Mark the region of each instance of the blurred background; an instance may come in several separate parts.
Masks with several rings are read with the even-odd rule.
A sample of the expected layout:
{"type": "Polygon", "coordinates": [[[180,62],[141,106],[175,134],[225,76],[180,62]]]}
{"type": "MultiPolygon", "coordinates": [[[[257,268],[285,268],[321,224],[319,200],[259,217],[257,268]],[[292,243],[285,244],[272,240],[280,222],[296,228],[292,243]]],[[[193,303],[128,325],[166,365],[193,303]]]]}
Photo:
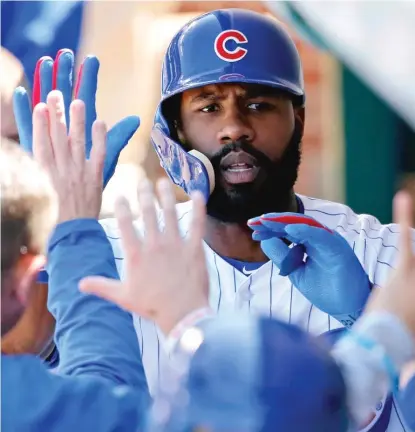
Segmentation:
{"type": "MultiPolygon", "coordinates": [[[[111,126],[126,115],[137,114],[141,119],[141,127],[122,154],[114,177],[106,188],[102,216],[111,214],[114,198],[121,193],[134,201],[136,186],[145,175],[153,181],[164,175],[149,139],[154,113],[159,99],[161,62],[169,41],[182,25],[195,16],[207,11],[227,7],[242,7],[275,16],[284,23],[296,42],[302,58],[306,85],[306,130],[303,142],[303,160],[296,189],[299,193],[346,203],[359,213],[373,214],[384,223],[391,222],[391,199],[398,188],[407,187],[415,194],[415,57],[413,47],[415,43],[415,3],[406,1],[383,2],[255,1],[1,1],[1,43],[19,62],[7,61],[7,71],[2,58],[2,123],[7,124],[6,116],[10,106],[10,87],[22,81],[25,74],[30,86],[37,59],[45,54],[54,57],[59,48],[71,48],[76,54],[79,63],[89,52],[97,55],[101,62],[97,100],[98,115],[111,126]]],[[[178,199],[185,200],[185,196],[177,189],[178,199]]]]}

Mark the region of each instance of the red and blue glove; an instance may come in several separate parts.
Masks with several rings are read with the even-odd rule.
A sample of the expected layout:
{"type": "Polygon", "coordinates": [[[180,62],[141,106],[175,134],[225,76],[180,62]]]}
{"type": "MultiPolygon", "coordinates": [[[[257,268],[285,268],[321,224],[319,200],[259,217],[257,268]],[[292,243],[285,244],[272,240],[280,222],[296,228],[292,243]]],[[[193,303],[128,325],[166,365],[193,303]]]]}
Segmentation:
{"type": "MultiPolygon", "coordinates": [[[[98,58],[94,56],[88,56],[81,65],[75,85],[73,85],[74,61],[74,55],[72,51],[67,49],[63,49],[58,52],[54,62],[51,57],[42,57],[37,63],[35,71],[32,99],[32,108],[41,102],[45,102],[50,91],[56,89],[62,92],[65,106],[66,122],[68,129],[70,124],[69,113],[69,108],[73,99],[80,99],[85,103],[86,117],[86,156],[89,157],[92,146],[92,126],[97,117],[96,108],[96,98],[99,64],[98,58]]],[[[107,140],[107,151],[104,169],[104,188],[113,175],[121,152],[138,128],[141,120],[136,116],[128,116],[119,122],[108,131],[107,140]]],[[[18,87],[14,94],[14,112],[21,146],[28,152],[32,154],[32,111],[28,93],[23,87],[18,87]]]]}
{"type": "MultiPolygon", "coordinates": [[[[72,51],[64,48],[58,52],[54,62],[51,57],[43,57],[38,60],[35,71],[32,99],[32,105],[26,90],[22,86],[16,89],[14,95],[14,112],[21,146],[28,152],[32,154],[32,108],[41,102],[46,102],[49,92],[56,89],[62,92],[65,106],[66,122],[68,130],[70,122],[69,113],[69,108],[73,99],[81,99],[85,105],[86,126],[85,124],[86,144],[85,152],[88,159],[92,146],[92,126],[97,117],[96,106],[96,98],[99,64],[99,60],[94,56],[88,56],[81,65],[75,85],[73,85],[74,55],[72,51]]],[[[138,128],[141,120],[136,116],[129,116],[120,121],[107,132],[107,149],[104,170],[103,182],[104,188],[113,175],[121,152],[138,128]]],[[[39,275],[38,283],[48,283],[47,273],[44,269],[39,275]]]]}
{"type": "Polygon", "coordinates": [[[346,240],[338,233],[326,227],[310,217],[295,213],[270,213],[250,220],[247,225],[254,230],[253,239],[261,242],[261,247],[264,252],[280,270],[280,274],[288,277],[297,289],[312,303],[318,308],[332,316],[347,327],[351,327],[360,315],[365,305],[371,290],[371,283],[359,260],[346,240]]]}

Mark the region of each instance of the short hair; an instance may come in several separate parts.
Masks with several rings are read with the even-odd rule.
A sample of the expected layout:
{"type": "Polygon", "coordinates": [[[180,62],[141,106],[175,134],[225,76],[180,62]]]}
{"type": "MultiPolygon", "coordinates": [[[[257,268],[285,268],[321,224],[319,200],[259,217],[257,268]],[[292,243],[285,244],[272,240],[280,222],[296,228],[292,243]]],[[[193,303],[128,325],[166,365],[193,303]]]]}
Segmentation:
{"type": "Polygon", "coordinates": [[[6,138],[2,137],[0,151],[1,214],[1,261],[2,281],[7,272],[17,264],[22,254],[40,255],[45,253],[49,235],[56,224],[58,212],[57,198],[51,182],[47,174],[22,148],[6,138]]]}

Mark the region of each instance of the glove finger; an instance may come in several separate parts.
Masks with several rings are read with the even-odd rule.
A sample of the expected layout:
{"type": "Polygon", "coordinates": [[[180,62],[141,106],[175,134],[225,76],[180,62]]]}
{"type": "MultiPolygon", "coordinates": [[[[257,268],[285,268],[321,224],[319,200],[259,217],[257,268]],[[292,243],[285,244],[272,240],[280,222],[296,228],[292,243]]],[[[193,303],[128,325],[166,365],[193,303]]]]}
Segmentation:
{"type": "Polygon", "coordinates": [[[287,225],[285,229],[287,239],[295,243],[303,244],[306,248],[307,254],[315,260],[323,259],[326,260],[331,256],[351,252],[351,249],[346,240],[336,233],[335,232],[302,224],[296,225],[287,225]]]}
{"type": "Polygon", "coordinates": [[[117,123],[107,134],[107,149],[104,167],[104,188],[114,173],[118,160],[120,154],[140,125],[140,119],[136,116],[129,116],[117,123]]]}
{"type": "Polygon", "coordinates": [[[44,57],[44,59],[41,63],[39,69],[39,73],[40,95],[40,102],[46,102],[48,93],[49,94],[52,89],[53,71],[53,62],[52,58],[48,57],[44,57]]]}
{"type": "Polygon", "coordinates": [[[40,71],[42,63],[50,59],[51,58],[47,56],[43,56],[37,61],[35,69],[34,76],[32,94],[32,108],[42,101],[41,98],[41,88],[40,71]]]}
{"type": "Polygon", "coordinates": [[[295,224],[305,224],[311,226],[328,229],[326,227],[312,217],[297,213],[287,212],[285,213],[271,213],[261,216],[261,223],[265,220],[271,221],[278,222],[288,225],[295,224]]]}
{"type": "Polygon", "coordinates": [[[268,230],[264,231],[254,231],[252,234],[252,239],[255,241],[260,241],[267,240],[276,236],[271,232],[268,230]]]}
{"type": "Polygon", "coordinates": [[[286,224],[284,223],[273,221],[262,219],[261,218],[262,225],[270,231],[274,232],[275,234],[279,235],[283,233],[285,236],[285,230],[286,224]]]}
{"type": "Polygon", "coordinates": [[[265,240],[261,242],[261,248],[263,251],[273,262],[279,269],[283,261],[287,255],[289,253],[290,249],[281,239],[277,238],[273,238],[271,239],[265,240]]]}
{"type": "Polygon", "coordinates": [[[29,97],[27,91],[23,87],[19,87],[15,89],[13,96],[13,107],[15,119],[19,137],[20,143],[24,150],[31,154],[32,154],[32,112],[29,97]]]}
{"type": "Polygon", "coordinates": [[[68,49],[63,49],[58,51],[53,67],[53,89],[56,89],[62,92],[64,103],[67,128],[69,128],[69,111],[70,105],[72,101],[73,79],[74,55],[72,51],[68,49]]]}
{"type": "Polygon", "coordinates": [[[288,253],[281,263],[280,268],[280,276],[287,276],[300,268],[304,263],[304,259],[305,249],[303,245],[297,245],[291,248],[290,248],[288,253]]]}
{"type": "Polygon", "coordinates": [[[85,104],[85,113],[86,125],[85,129],[86,133],[86,154],[89,158],[92,144],[92,126],[97,117],[96,108],[96,98],[98,74],[100,64],[98,58],[94,56],[87,56],[83,62],[78,73],[77,81],[76,81],[74,98],[82,100],[85,104]]]}
{"type": "Polygon", "coordinates": [[[256,229],[257,226],[261,226],[261,216],[257,216],[259,217],[252,218],[248,220],[247,224],[250,228],[255,229],[256,229]]]}

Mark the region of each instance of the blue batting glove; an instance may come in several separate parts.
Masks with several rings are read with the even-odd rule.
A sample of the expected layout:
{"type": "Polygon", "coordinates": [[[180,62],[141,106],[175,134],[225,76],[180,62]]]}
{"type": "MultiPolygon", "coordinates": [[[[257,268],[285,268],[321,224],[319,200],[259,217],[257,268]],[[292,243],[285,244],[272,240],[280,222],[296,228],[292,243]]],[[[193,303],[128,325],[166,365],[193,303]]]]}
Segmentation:
{"type": "MultiPolygon", "coordinates": [[[[73,99],[80,99],[85,103],[86,117],[86,156],[89,157],[92,146],[92,126],[97,117],[96,108],[96,97],[99,62],[96,56],[88,56],[81,65],[75,86],[73,85],[74,55],[71,50],[65,49],[59,51],[54,62],[50,57],[43,57],[38,61],[35,72],[32,100],[32,108],[41,102],[45,102],[50,91],[56,89],[61,91],[64,99],[67,126],[69,129],[69,107],[73,99]],[[72,99],[73,90],[74,94],[72,99]]],[[[113,175],[121,152],[138,128],[141,120],[136,116],[129,116],[120,121],[107,134],[107,151],[104,169],[104,188],[113,175]]],[[[32,154],[32,111],[28,92],[20,86],[14,93],[14,110],[20,142],[23,148],[32,154]]]]}
{"type": "MultiPolygon", "coordinates": [[[[72,50],[64,49],[58,52],[54,62],[51,57],[42,57],[36,64],[31,104],[28,92],[22,87],[18,87],[14,93],[14,112],[21,146],[29,153],[33,153],[32,146],[32,110],[38,103],[45,102],[50,91],[56,89],[62,92],[65,107],[66,123],[69,131],[70,117],[70,105],[73,99],[81,99],[85,105],[86,122],[85,126],[86,142],[85,150],[87,159],[89,158],[92,146],[92,126],[97,117],[96,106],[96,97],[99,66],[99,59],[95,56],[88,56],[81,65],[75,85],[73,85],[73,76],[75,59],[72,50]]],[[[113,175],[121,152],[138,128],[141,120],[136,116],[129,116],[117,123],[107,134],[107,150],[104,168],[104,189],[113,175]]],[[[42,270],[38,277],[38,283],[48,283],[48,276],[46,270],[42,270]]]]}
{"type": "Polygon", "coordinates": [[[347,327],[351,327],[360,315],[365,305],[371,290],[371,283],[360,262],[347,242],[340,234],[327,228],[314,219],[310,217],[294,213],[271,213],[252,220],[247,224],[254,230],[253,238],[261,243],[261,247],[264,252],[280,270],[280,274],[287,276],[297,289],[312,303],[321,310],[334,317],[347,327]]]}

